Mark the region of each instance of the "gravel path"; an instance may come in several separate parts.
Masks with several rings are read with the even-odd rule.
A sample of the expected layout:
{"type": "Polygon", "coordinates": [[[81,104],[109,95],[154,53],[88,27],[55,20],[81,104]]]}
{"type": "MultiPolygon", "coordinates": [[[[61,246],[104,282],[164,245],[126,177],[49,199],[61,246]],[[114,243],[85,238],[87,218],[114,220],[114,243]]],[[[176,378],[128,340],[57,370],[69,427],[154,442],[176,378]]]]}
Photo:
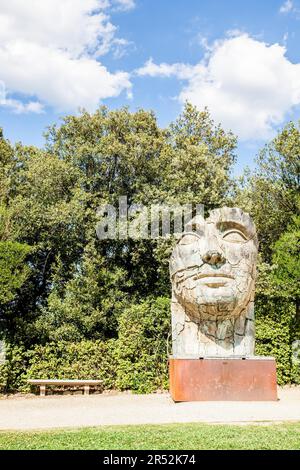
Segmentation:
{"type": "Polygon", "coordinates": [[[168,394],[138,395],[127,394],[109,395],[96,395],[84,396],[80,395],[48,396],[44,398],[36,397],[10,397],[0,399],[0,430],[18,430],[41,429],[113,425],[146,424],[179,423],[188,422],[249,424],[255,422],[269,422],[300,421],[300,387],[279,389],[279,402],[206,402],[180,403],[174,404],[168,394]]]}

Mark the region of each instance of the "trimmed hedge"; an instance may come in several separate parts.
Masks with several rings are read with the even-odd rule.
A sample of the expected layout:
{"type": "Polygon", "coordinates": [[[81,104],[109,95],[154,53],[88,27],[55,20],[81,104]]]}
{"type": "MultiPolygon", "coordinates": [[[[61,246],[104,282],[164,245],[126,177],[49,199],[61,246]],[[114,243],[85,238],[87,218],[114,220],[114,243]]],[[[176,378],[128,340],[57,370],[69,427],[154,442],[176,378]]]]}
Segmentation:
{"type": "Polygon", "coordinates": [[[103,380],[104,389],[132,390],[138,393],[148,393],[168,387],[167,348],[167,341],[170,326],[169,322],[170,300],[165,298],[157,298],[148,300],[124,310],[119,319],[119,338],[105,341],[99,340],[93,341],[87,340],[76,343],[60,342],[50,343],[44,346],[37,345],[32,349],[27,351],[21,346],[7,346],[7,363],[0,368],[0,392],[30,392],[30,387],[27,383],[27,379],[56,379],[99,379],[103,380]]]}
{"type": "Polygon", "coordinates": [[[83,341],[79,343],[74,343],[60,342],[47,344],[46,346],[36,346],[34,349],[25,351],[23,348],[8,348],[8,353],[10,357],[0,371],[0,388],[2,384],[2,391],[11,392],[17,391],[30,392],[30,387],[27,383],[27,379],[95,379],[101,379],[106,389],[114,388],[116,372],[112,352],[114,348],[114,340],[110,340],[105,342],[99,340],[97,341],[83,341]]]}
{"type": "Polygon", "coordinates": [[[289,301],[281,298],[275,299],[270,299],[262,297],[256,299],[255,307],[256,313],[256,355],[271,356],[275,357],[277,365],[277,374],[278,384],[281,385],[294,382],[296,378],[292,358],[292,345],[297,336],[295,321],[296,312],[295,305],[289,301]]]}
{"type": "Polygon", "coordinates": [[[116,343],[116,355],[117,373],[116,388],[122,390],[130,389],[139,393],[149,393],[159,389],[168,389],[168,339],[170,336],[170,299],[161,297],[154,300],[148,300],[138,305],[134,305],[124,311],[123,315],[119,318],[119,337],[116,343]]]}
{"type": "MultiPolygon", "coordinates": [[[[51,343],[45,346],[38,346],[27,354],[29,361],[27,370],[23,376],[23,381],[36,378],[44,379],[48,378],[53,379],[57,378],[62,379],[94,379],[103,380],[103,385],[105,389],[115,388],[116,372],[113,354],[116,340],[100,341],[85,341],[77,343],[69,343],[65,342],[51,343]]],[[[23,389],[27,387],[24,383],[23,389]]]]}

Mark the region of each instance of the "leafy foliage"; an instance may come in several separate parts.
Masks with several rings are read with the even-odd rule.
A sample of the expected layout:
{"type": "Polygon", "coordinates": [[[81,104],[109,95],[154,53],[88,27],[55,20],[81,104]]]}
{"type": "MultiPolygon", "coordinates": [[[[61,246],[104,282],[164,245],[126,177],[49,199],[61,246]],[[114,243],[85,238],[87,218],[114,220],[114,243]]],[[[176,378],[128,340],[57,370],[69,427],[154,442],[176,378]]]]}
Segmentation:
{"type": "Polygon", "coordinates": [[[288,294],[295,301],[297,310],[296,314],[300,321],[300,216],[298,215],[293,218],[291,223],[286,230],[276,242],[273,249],[273,256],[272,260],[276,268],[274,273],[278,286],[288,294]]]}
{"type": "Polygon", "coordinates": [[[278,384],[283,385],[283,384],[292,382],[292,345],[294,338],[294,327],[295,307],[292,303],[280,298],[270,300],[263,297],[257,299],[256,306],[256,355],[275,357],[277,366],[277,376],[278,384]]]}
{"type": "Polygon", "coordinates": [[[140,304],[131,306],[120,316],[119,327],[119,336],[115,353],[117,368],[117,376],[116,387],[122,390],[130,389],[142,393],[148,393],[160,389],[166,388],[168,381],[168,369],[167,365],[168,357],[167,350],[168,340],[170,336],[170,300],[162,297],[155,299],[148,299],[140,304]]]}
{"type": "Polygon", "coordinates": [[[236,197],[236,203],[250,212],[253,216],[259,233],[260,249],[263,256],[263,260],[270,263],[272,256],[272,247],[291,222],[293,217],[299,213],[300,207],[300,165],[299,161],[300,149],[300,121],[299,124],[289,123],[260,153],[257,158],[257,167],[254,173],[246,173],[243,183],[236,197]]]}
{"type": "Polygon", "coordinates": [[[14,242],[0,242],[0,306],[9,302],[14,299],[18,291],[24,283],[29,274],[29,267],[23,264],[30,251],[30,246],[14,242]]]}
{"type": "Polygon", "coordinates": [[[44,346],[37,346],[31,351],[27,352],[28,367],[26,372],[23,376],[24,385],[26,389],[25,380],[31,378],[41,378],[79,379],[92,379],[103,380],[103,388],[108,389],[113,388],[115,384],[115,366],[113,356],[113,352],[115,344],[115,340],[101,341],[100,340],[94,341],[84,340],[84,341],[76,343],[62,341],[48,344],[44,346]]]}
{"type": "Polygon", "coordinates": [[[256,314],[256,353],[263,355],[272,355],[276,357],[279,383],[299,382],[300,374],[300,363],[294,360],[294,346],[300,338],[299,289],[300,281],[299,275],[300,255],[299,220],[300,198],[300,168],[299,164],[300,144],[300,124],[289,123],[260,153],[257,159],[257,167],[254,173],[246,172],[237,189],[235,197],[235,204],[249,211],[255,220],[260,243],[260,252],[255,304],[256,314]]]}
{"type": "Polygon", "coordinates": [[[119,322],[119,335],[117,339],[103,340],[84,340],[76,342],[64,341],[49,342],[45,345],[37,345],[31,349],[26,349],[22,346],[9,347],[7,353],[7,362],[0,370],[0,390],[10,392],[14,390],[29,391],[27,379],[33,378],[98,379],[103,380],[103,389],[111,389],[116,388],[122,390],[131,389],[139,393],[147,393],[160,389],[166,388],[168,384],[167,361],[167,345],[170,326],[169,317],[170,301],[166,298],[158,298],[145,301],[140,304],[131,306],[120,315],[119,322]]]}

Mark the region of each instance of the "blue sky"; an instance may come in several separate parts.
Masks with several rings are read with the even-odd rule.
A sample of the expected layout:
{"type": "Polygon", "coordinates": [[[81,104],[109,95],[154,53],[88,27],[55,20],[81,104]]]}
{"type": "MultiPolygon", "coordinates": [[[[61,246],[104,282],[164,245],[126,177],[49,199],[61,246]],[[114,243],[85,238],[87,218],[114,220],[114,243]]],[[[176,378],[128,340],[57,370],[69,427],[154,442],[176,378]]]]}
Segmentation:
{"type": "Polygon", "coordinates": [[[77,112],[79,105],[93,111],[101,101],[113,109],[127,104],[133,111],[140,107],[154,110],[161,126],[166,126],[179,115],[184,101],[188,99],[201,109],[207,104],[214,119],[227,129],[231,129],[239,136],[237,175],[247,165],[253,166],[253,158],[258,151],[286,122],[300,118],[300,0],[246,0],[242,2],[235,0],[45,0],[0,0],[0,124],[4,129],[5,135],[14,142],[19,140],[26,144],[43,145],[43,132],[48,125],[58,121],[62,115],[77,112]]]}

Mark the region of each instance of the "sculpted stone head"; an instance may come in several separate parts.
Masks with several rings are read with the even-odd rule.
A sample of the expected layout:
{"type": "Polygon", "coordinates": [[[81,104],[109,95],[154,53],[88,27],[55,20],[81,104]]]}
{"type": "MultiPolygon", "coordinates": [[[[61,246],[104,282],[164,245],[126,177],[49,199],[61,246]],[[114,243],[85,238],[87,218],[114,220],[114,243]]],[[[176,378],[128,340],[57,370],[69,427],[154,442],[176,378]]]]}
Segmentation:
{"type": "Polygon", "coordinates": [[[250,300],[253,300],[255,279],[258,244],[255,227],[250,216],[240,209],[223,207],[210,212],[209,219],[198,216],[192,220],[193,230],[185,232],[179,240],[173,251],[170,262],[170,273],[172,282],[173,294],[178,303],[185,309],[186,314],[192,321],[213,320],[224,320],[237,318],[246,307],[250,300]]]}

